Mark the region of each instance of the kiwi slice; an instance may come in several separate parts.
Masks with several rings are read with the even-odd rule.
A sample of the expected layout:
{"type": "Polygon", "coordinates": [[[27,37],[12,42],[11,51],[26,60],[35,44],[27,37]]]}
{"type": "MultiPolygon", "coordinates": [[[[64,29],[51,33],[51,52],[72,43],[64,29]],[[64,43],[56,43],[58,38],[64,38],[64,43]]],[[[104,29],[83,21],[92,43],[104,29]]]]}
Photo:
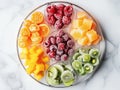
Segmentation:
{"type": "Polygon", "coordinates": [[[52,78],[50,79],[55,79],[58,75],[58,70],[53,66],[51,67],[50,67],[47,73],[47,77],[52,78]]]}
{"type": "Polygon", "coordinates": [[[52,79],[48,77],[46,79],[48,84],[51,85],[59,85],[60,83],[60,81],[55,79],[52,79]]]}
{"type": "Polygon", "coordinates": [[[91,62],[93,66],[97,66],[99,63],[99,59],[97,58],[93,58],[92,57],[91,62]]]}
{"type": "Polygon", "coordinates": [[[61,76],[61,80],[64,82],[68,82],[72,80],[74,80],[74,76],[72,72],[68,70],[67,70],[63,72],[61,76]]]}
{"type": "Polygon", "coordinates": [[[80,48],[79,51],[80,54],[88,54],[89,50],[89,48],[80,48]]]}
{"type": "Polygon", "coordinates": [[[65,69],[68,70],[73,71],[72,67],[70,66],[72,65],[65,65],[65,69]]]}
{"type": "Polygon", "coordinates": [[[64,67],[63,69],[62,65],[57,64],[53,66],[60,72],[61,75],[64,70],[64,67]]]}
{"type": "Polygon", "coordinates": [[[82,63],[78,60],[74,60],[72,63],[72,67],[76,70],[78,70],[82,67],[82,63]]]}
{"type": "Polygon", "coordinates": [[[78,52],[73,55],[73,60],[77,60],[77,57],[80,56],[80,52],[79,54],[78,52]]]}
{"type": "Polygon", "coordinates": [[[84,69],[86,73],[91,73],[93,70],[93,65],[89,63],[87,63],[84,65],[84,69]]]}
{"type": "Polygon", "coordinates": [[[98,49],[94,48],[95,49],[91,49],[89,52],[89,55],[94,58],[99,57],[100,53],[98,49]]]}
{"type": "Polygon", "coordinates": [[[82,67],[82,68],[78,70],[80,75],[85,75],[86,73],[84,69],[84,67],[82,67]]]}
{"type": "Polygon", "coordinates": [[[82,55],[83,59],[83,62],[87,63],[85,62],[90,62],[91,58],[89,54],[84,54],[82,55]]]}
{"type": "Polygon", "coordinates": [[[74,80],[70,80],[72,81],[64,82],[63,82],[65,86],[71,86],[74,82],[74,80]]]}

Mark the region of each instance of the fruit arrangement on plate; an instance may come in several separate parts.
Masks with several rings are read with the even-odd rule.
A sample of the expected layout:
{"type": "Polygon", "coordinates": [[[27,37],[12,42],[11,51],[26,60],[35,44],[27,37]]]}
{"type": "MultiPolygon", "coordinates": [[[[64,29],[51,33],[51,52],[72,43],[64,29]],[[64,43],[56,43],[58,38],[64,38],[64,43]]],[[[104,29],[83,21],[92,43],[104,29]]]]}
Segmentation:
{"type": "Polygon", "coordinates": [[[104,38],[102,34],[101,29],[98,23],[97,22],[87,11],[80,7],[74,4],[67,2],[58,1],[56,2],[50,2],[40,6],[34,10],[26,17],[21,26],[19,31],[17,40],[18,54],[21,63],[28,74],[34,79],[40,83],[46,85],[56,87],[62,87],[71,86],[88,79],[92,76],[98,67],[100,63],[104,53],[105,47],[105,43],[104,38]]]}

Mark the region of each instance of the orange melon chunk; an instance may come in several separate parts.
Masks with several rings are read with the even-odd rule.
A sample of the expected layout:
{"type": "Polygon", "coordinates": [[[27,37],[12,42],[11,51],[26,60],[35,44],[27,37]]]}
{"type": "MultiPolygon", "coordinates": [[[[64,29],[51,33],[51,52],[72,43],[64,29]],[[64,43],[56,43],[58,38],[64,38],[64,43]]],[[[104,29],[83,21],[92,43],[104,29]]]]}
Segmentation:
{"type": "Polygon", "coordinates": [[[98,37],[97,32],[95,30],[91,30],[86,33],[86,34],[89,40],[89,42],[91,42],[95,41],[98,37]]]}
{"type": "Polygon", "coordinates": [[[85,19],[87,18],[83,19],[83,24],[82,22],[81,29],[82,29],[86,31],[90,30],[92,26],[93,20],[89,19],[85,19]]]}
{"type": "Polygon", "coordinates": [[[78,44],[83,46],[88,44],[89,40],[87,36],[82,37],[84,38],[78,39],[78,44]]]}
{"type": "Polygon", "coordinates": [[[74,19],[76,20],[73,20],[72,24],[72,28],[79,28],[82,24],[83,20],[78,19],[74,19]]]}
{"type": "Polygon", "coordinates": [[[95,41],[92,42],[93,45],[97,45],[100,41],[101,40],[101,36],[99,34],[98,37],[95,41]]]}
{"type": "Polygon", "coordinates": [[[84,12],[78,12],[77,15],[78,20],[79,19],[83,19],[87,17],[87,14],[84,12]]]}

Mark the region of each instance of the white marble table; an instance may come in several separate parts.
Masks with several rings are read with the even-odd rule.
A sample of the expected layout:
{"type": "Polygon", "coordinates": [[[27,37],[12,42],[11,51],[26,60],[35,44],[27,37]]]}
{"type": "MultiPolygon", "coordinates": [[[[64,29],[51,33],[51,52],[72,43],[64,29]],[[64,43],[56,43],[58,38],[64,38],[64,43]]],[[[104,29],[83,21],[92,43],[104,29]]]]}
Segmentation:
{"type": "MultiPolygon", "coordinates": [[[[36,7],[50,0],[0,0],[0,90],[56,90],[56,88],[52,88],[44,86],[40,84],[35,81],[30,77],[29,77],[23,69],[18,60],[16,49],[16,40],[18,29],[24,17],[32,10],[36,7]]],[[[66,0],[74,3],[79,5],[83,7],[93,14],[99,21],[103,29],[104,34],[106,41],[106,53],[104,59],[103,58],[103,63],[100,68],[92,78],[88,81],[69,88],[57,89],[60,90],[110,90],[120,90],[120,40],[120,0],[66,0]]]]}

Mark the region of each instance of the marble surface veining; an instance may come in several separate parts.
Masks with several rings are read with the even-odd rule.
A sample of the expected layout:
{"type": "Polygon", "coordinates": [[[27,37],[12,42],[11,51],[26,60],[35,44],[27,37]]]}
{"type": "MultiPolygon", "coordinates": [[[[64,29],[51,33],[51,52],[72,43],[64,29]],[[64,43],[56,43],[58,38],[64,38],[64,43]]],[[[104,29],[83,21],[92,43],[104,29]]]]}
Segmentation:
{"type": "MultiPolygon", "coordinates": [[[[54,1],[52,0],[0,0],[0,90],[56,90],[56,88],[52,88],[44,86],[38,83],[29,77],[23,69],[18,60],[16,49],[16,39],[18,31],[18,29],[22,21],[27,14],[36,7],[48,1],[54,1]]],[[[72,2],[81,6],[87,10],[91,13],[99,20],[100,24],[102,27],[103,31],[106,41],[106,51],[105,56],[103,60],[103,62],[101,66],[94,76],[90,80],[72,87],[59,89],[62,90],[111,90],[120,90],[120,0],[64,0],[67,1],[72,2]]]]}

